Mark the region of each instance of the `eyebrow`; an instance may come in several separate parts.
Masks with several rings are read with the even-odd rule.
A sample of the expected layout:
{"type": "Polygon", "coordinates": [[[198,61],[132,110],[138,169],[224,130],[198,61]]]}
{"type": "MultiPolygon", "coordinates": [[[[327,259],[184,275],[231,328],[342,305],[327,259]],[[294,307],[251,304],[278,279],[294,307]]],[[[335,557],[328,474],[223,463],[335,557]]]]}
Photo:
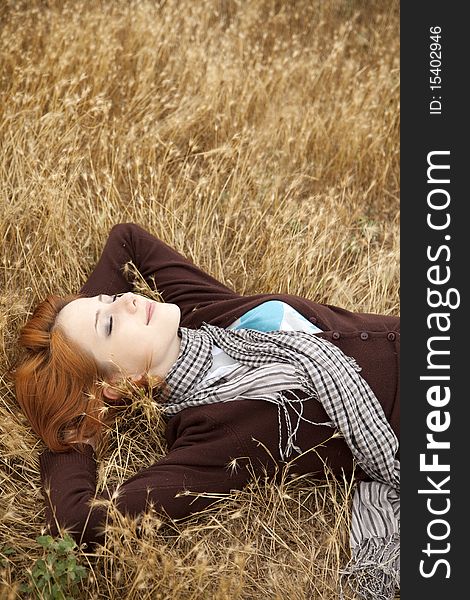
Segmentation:
{"type": "MultiPolygon", "coordinates": [[[[97,324],[100,313],[100,310],[97,310],[95,317],[95,321],[94,326],[95,330],[97,330],[97,324]]],[[[102,294],[100,294],[98,298],[101,303],[102,294]]]]}

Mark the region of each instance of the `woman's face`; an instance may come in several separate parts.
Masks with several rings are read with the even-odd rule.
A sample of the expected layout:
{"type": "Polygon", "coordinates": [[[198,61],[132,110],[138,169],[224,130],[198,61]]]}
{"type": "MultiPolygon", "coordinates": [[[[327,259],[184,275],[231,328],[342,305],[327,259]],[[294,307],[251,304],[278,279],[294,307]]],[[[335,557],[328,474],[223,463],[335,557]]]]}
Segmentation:
{"type": "Polygon", "coordinates": [[[180,348],[178,329],[180,321],[180,308],[174,304],[156,302],[130,292],[118,297],[104,294],[89,298],[80,298],[69,303],[58,314],[56,322],[68,338],[94,357],[98,364],[108,370],[116,371],[125,376],[138,376],[144,373],[165,376],[178,357],[180,348]]]}

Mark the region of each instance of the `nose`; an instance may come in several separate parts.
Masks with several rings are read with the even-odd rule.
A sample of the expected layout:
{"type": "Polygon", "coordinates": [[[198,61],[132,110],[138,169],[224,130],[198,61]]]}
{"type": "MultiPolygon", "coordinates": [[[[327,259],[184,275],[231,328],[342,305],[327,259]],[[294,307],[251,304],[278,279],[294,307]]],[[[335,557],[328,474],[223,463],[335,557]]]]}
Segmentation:
{"type": "Polygon", "coordinates": [[[120,297],[117,301],[122,309],[131,314],[134,314],[137,310],[137,303],[136,296],[130,292],[127,292],[120,297]]]}

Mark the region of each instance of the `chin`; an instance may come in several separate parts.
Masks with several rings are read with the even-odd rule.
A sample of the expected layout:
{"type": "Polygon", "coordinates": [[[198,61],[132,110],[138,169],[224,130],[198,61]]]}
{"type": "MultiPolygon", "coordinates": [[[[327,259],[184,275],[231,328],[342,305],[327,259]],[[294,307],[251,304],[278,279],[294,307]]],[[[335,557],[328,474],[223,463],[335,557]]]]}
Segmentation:
{"type": "Polygon", "coordinates": [[[169,324],[173,325],[177,328],[180,326],[181,312],[180,307],[175,304],[169,303],[161,303],[159,306],[162,314],[169,324]]]}
{"type": "Polygon", "coordinates": [[[178,305],[174,304],[168,304],[168,307],[171,309],[172,315],[173,313],[176,320],[177,318],[178,326],[180,321],[181,315],[181,311],[178,305]]]}

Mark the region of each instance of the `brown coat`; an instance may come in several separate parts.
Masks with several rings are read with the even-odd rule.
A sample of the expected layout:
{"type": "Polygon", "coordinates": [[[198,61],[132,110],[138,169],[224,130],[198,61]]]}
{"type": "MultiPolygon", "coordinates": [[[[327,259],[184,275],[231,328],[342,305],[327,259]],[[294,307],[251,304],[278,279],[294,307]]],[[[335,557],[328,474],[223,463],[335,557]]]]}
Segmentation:
{"type": "MultiPolygon", "coordinates": [[[[112,229],[100,259],[81,292],[90,297],[99,293],[112,294],[130,290],[131,286],[121,272],[121,266],[131,259],[150,284],[152,274],[165,301],[178,304],[181,310],[181,326],[196,328],[203,322],[226,327],[249,310],[267,300],[277,299],[286,302],[323,330],[320,335],[339,347],[347,355],[354,357],[362,369],[361,373],[375,393],[395,433],[399,436],[399,318],[395,317],[351,312],[286,294],[243,296],[237,294],[198,268],[174,250],[135,224],[120,224],[112,229]]],[[[270,403],[244,400],[185,409],[167,421],[166,434],[169,452],[165,457],[128,480],[120,487],[119,508],[125,513],[136,515],[144,511],[149,501],[158,509],[176,519],[205,508],[212,502],[211,498],[188,495],[175,496],[181,491],[223,493],[243,487],[249,480],[248,462],[256,472],[265,467],[272,476],[279,464],[277,408],[270,403]],[[230,460],[241,457],[238,470],[227,470],[230,460]]],[[[51,529],[55,533],[54,514],[60,524],[74,530],[81,541],[94,542],[103,539],[98,528],[105,516],[103,509],[90,510],[88,501],[95,496],[96,466],[92,450],[89,446],[84,454],[73,452],[57,454],[47,451],[40,458],[43,485],[51,488],[45,516],[51,529]]],[[[308,452],[295,461],[295,472],[323,475],[325,461],[335,474],[352,473],[354,458],[343,439],[330,439],[331,428],[301,423],[296,442],[303,451],[316,447],[316,451],[308,452]]],[[[329,420],[320,404],[312,401],[305,406],[305,418],[318,422],[329,420]]],[[[363,472],[356,467],[355,476],[364,477],[363,472]]]]}

